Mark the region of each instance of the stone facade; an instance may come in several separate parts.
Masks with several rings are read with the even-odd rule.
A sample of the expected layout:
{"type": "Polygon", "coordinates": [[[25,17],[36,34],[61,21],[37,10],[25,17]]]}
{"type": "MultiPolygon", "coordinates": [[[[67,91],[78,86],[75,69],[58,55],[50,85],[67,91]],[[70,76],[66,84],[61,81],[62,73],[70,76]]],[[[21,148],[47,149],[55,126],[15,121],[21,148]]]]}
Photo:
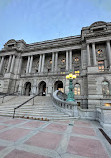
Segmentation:
{"type": "Polygon", "coordinates": [[[80,106],[83,108],[92,108],[99,107],[107,103],[111,103],[111,23],[99,21],[94,23],[88,27],[83,27],[81,31],[81,35],[62,38],[29,44],[27,44],[22,40],[16,40],[12,39],[7,42],[4,47],[0,52],[0,92],[7,93],[12,93],[16,92],[22,95],[33,95],[42,92],[42,94],[47,96],[56,90],[59,89],[67,93],[68,91],[68,81],[66,80],[66,76],[71,69],[74,74],[76,70],[80,72],[77,77],[74,81],[75,90],[75,98],[80,106]]]}

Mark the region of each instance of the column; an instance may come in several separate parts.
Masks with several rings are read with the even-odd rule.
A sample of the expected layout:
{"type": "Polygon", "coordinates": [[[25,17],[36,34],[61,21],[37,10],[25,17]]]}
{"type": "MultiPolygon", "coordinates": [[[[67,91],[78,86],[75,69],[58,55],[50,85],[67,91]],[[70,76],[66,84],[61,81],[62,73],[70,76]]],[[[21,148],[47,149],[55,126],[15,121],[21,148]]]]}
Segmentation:
{"type": "Polygon", "coordinates": [[[22,62],[22,58],[21,56],[19,64],[18,73],[19,75],[21,72],[22,62]]]}
{"type": "Polygon", "coordinates": [[[38,73],[39,72],[41,72],[41,68],[42,58],[42,54],[40,54],[39,63],[38,73]]]}
{"type": "Polygon", "coordinates": [[[68,56],[69,52],[67,50],[66,52],[66,71],[68,71],[68,63],[69,59],[68,56]]]}
{"type": "Polygon", "coordinates": [[[2,73],[3,64],[4,60],[4,55],[1,60],[0,69],[0,73],[2,73]]]}
{"type": "Polygon", "coordinates": [[[13,55],[11,66],[10,71],[12,74],[14,67],[15,59],[15,55],[13,55]]]}
{"type": "Polygon", "coordinates": [[[110,41],[107,41],[107,49],[108,57],[109,65],[111,68],[111,50],[110,41]]]}
{"type": "Polygon", "coordinates": [[[55,57],[55,72],[57,72],[57,68],[58,58],[58,52],[56,52],[55,57]]]}
{"type": "Polygon", "coordinates": [[[42,65],[41,72],[45,71],[44,70],[45,57],[45,54],[43,54],[42,61],[42,65]]]}
{"type": "Polygon", "coordinates": [[[33,60],[33,56],[31,56],[29,69],[29,73],[31,73],[33,60]]]}
{"type": "Polygon", "coordinates": [[[95,47],[95,43],[92,43],[92,48],[93,60],[93,65],[96,66],[97,66],[96,56],[95,47]]]}
{"type": "Polygon", "coordinates": [[[72,50],[69,51],[70,55],[69,61],[70,60],[69,62],[70,66],[70,70],[72,70],[72,50]]]}
{"type": "Polygon", "coordinates": [[[88,66],[91,66],[91,62],[90,55],[89,44],[87,44],[87,54],[88,66]]]}
{"type": "Polygon", "coordinates": [[[28,56],[28,58],[26,70],[26,75],[29,71],[29,67],[30,61],[30,56],[28,56]]]}
{"type": "Polygon", "coordinates": [[[10,68],[11,64],[12,56],[10,55],[8,64],[7,69],[7,73],[11,72],[10,71],[10,68]]]}
{"type": "Polygon", "coordinates": [[[54,72],[54,53],[52,53],[52,72],[54,72]]]}

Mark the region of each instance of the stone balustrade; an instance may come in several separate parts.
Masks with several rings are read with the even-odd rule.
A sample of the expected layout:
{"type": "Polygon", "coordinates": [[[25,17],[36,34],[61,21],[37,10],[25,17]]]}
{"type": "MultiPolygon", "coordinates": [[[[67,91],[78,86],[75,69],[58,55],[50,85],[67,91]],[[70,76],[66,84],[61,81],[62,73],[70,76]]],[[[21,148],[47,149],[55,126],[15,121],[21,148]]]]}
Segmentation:
{"type": "Polygon", "coordinates": [[[82,109],[81,107],[77,106],[77,103],[75,102],[68,102],[66,101],[66,97],[67,95],[57,90],[53,93],[52,97],[54,106],[56,107],[58,111],[65,112],[63,113],[67,114],[72,117],[84,119],[96,120],[100,122],[100,123],[103,128],[107,128],[107,127],[111,128],[111,106],[108,107],[104,106],[98,107],[94,109],[82,109]]]}
{"type": "Polygon", "coordinates": [[[59,111],[64,112],[64,113],[70,115],[68,116],[78,117],[77,112],[76,114],[77,110],[77,103],[73,102],[69,102],[65,101],[66,99],[66,95],[65,95],[59,91],[57,89],[53,94],[52,99],[53,97],[53,103],[54,105],[59,111]],[[61,97],[60,95],[61,93],[61,97]]]}

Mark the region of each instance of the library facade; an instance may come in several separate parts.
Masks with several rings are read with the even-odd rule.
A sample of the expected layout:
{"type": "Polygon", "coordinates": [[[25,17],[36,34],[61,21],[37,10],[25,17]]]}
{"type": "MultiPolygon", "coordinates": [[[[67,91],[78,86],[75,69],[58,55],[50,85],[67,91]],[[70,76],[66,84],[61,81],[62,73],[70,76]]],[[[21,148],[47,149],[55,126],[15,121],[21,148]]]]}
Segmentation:
{"type": "Polygon", "coordinates": [[[29,44],[28,44],[23,40],[16,40],[12,39],[5,43],[4,48],[0,52],[0,93],[17,93],[20,95],[34,95],[42,92],[41,95],[50,96],[54,91],[58,89],[67,94],[68,92],[68,81],[65,76],[70,73],[70,69],[74,75],[76,71],[77,78],[73,80],[74,88],[75,98],[81,108],[85,108],[94,109],[95,107],[99,107],[105,104],[111,105],[111,22],[107,22],[99,21],[94,23],[87,27],[83,27],[81,31],[81,35],[62,38],[29,44]]]}

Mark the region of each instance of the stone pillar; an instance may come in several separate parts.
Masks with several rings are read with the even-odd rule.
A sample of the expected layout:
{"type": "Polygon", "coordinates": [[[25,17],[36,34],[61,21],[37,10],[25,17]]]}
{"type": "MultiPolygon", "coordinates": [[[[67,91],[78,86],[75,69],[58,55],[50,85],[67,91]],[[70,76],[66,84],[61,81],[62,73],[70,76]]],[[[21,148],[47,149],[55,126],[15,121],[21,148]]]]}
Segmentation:
{"type": "Polygon", "coordinates": [[[54,53],[52,53],[52,72],[54,72],[54,53]]]}
{"type": "Polygon", "coordinates": [[[22,73],[21,72],[22,62],[22,56],[20,59],[19,65],[18,74],[22,73]]]}
{"type": "Polygon", "coordinates": [[[10,71],[12,74],[14,67],[15,59],[15,55],[13,55],[11,66],[10,71]]]}
{"type": "Polygon", "coordinates": [[[111,50],[110,41],[107,41],[107,50],[109,63],[110,71],[111,69],[111,50]]]}
{"type": "Polygon", "coordinates": [[[93,65],[96,66],[97,66],[96,56],[95,47],[95,43],[92,43],[92,48],[93,60],[93,65]]]}
{"type": "Polygon", "coordinates": [[[56,52],[55,57],[55,72],[57,72],[57,68],[59,67],[57,67],[58,61],[58,52],[56,52]]]}
{"type": "Polygon", "coordinates": [[[31,56],[29,67],[29,73],[31,73],[33,60],[33,56],[31,56]]]}
{"type": "Polygon", "coordinates": [[[38,70],[39,74],[41,72],[41,68],[42,58],[42,54],[40,54],[39,62],[39,66],[38,70]]]}
{"type": "Polygon", "coordinates": [[[44,70],[45,57],[45,54],[43,54],[42,61],[42,65],[41,72],[45,71],[44,70]]]}
{"type": "Polygon", "coordinates": [[[4,55],[1,60],[0,69],[0,73],[2,73],[2,71],[4,60],[4,55]]]}
{"type": "Polygon", "coordinates": [[[69,52],[67,50],[66,52],[66,71],[68,71],[68,63],[69,59],[68,56],[69,52]]]}
{"type": "Polygon", "coordinates": [[[12,59],[12,56],[10,55],[8,64],[7,69],[7,73],[11,72],[10,71],[10,67],[12,59]]]}
{"type": "Polygon", "coordinates": [[[28,56],[28,58],[26,70],[26,75],[29,71],[29,67],[30,61],[30,56],[28,56]]]}
{"type": "Polygon", "coordinates": [[[69,51],[70,55],[70,64],[69,62],[70,66],[70,70],[72,70],[72,50],[69,51]]]}
{"type": "Polygon", "coordinates": [[[87,54],[88,66],[91,66],[91,62],[90,55],[89,44],[87,44],[87,54]]]}

